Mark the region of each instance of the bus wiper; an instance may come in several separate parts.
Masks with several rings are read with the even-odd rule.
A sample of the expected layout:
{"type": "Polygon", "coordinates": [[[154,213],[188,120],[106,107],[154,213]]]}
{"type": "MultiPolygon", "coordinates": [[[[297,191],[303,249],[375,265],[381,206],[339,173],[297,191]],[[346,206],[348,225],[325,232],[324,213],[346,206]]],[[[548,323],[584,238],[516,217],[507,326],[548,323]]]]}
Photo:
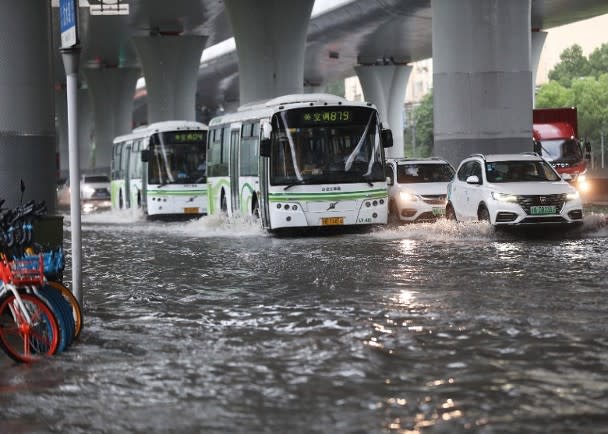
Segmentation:
{"type": "Polygon", "coordinates": [[[373,187],[374,185],[368,178],[367,180],[368,176],[364,175],[363,174],[363,179],[367,182],[369,186],[373,187]]]}
{"type": "Polygon", "coordinates": [[[292,187],[297,185],[301,185],[306,183],[306,181],[304,180],[299,180],[285,186],[284,189],[285,190],[287,190],[292,187]]]}

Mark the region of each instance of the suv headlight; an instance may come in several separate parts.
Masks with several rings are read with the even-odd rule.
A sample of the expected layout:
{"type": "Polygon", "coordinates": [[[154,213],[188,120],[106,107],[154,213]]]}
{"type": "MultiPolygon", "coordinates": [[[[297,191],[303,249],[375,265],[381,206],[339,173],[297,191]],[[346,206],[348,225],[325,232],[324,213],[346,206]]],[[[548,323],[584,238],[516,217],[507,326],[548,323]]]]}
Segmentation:
{"type": "Polygon", "coordinates": [[[566,199],[569,201],[571,201],[579,199],[580,195],[578,191],[575,190],[567,194],[566,199]]]}
{"type": "Polygon", "coordinates": [[[515,195],[509,194],[496,192],[492,192],[491,194],[493,199],[499,201],[516,203],[518,199],[519,198],[515,195]]]}
{"type": "Polygon", "coordinates": [[[410,201],[410,202],[414,202],[418,200],[416,195],[404,191],[400,191],[399,193],[399,197],[401,201],[405,202],[410,201]]]}

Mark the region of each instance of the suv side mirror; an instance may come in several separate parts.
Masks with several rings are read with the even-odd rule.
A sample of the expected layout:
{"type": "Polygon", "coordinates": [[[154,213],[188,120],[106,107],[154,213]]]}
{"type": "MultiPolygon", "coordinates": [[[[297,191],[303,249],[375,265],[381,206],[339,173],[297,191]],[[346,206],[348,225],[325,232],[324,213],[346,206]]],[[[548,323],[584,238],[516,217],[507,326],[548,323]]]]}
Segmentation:
{"type": "Polygon", "coordinates": [[[480,180],[479,180],[478,176],[474,175],[470,175],[472,176],[467,177],[466,182],[468,184],[481,184],[480,180]]]}
{"type": "Polygon", "coordinates": [[[381,132],[381,137],[382,143],[384,148],[388,148],[393,146],[393,140],[392,131],[389,129],[382,129],[381,132]]]}
{"type": "Polygon", "coordinates": [[[150,159],[150,150],[145,149],[147,150],[141,150],[141,161],[144,162],[148,162],[150,159]]]}

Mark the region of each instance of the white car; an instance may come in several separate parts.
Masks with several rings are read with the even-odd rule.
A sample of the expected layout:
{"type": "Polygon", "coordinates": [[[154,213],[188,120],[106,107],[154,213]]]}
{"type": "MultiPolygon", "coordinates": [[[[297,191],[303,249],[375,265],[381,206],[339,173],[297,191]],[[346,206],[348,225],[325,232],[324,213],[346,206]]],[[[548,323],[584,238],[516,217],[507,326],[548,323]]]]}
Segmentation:
{"type": "Polygon", "coordinates": [[[81,201],[101,201],[110,200],[110,178],[106,175],[82,175],[80,183],[80,195],[81,201]]]}
{"type": "MultiPolygon", "coordinates": [[[[90,211],[96,209],[111,208],[110,195],[110,181],[108,175],[82,175],[80,182],[80,196],[81,206],[84,211],[90,211]]],[[[57,189],[58,207],[65,208],[70,206],[70,192],[69,179],[59,184],[57,189]]]]}
{"type": "Polygon", "coordinates": [[[389,214],[392,221],[404,222],[431,221],[444,216],[446,204],[447,186],[452,179],[455,171],[448,161],[437,158],[429,158],[415,159],[399,158],[399,159],[386,159],[386,175],[389,179],[389,214]]]}
{"type": "Polygon", "coordinates": [[[522,154],[472,155],[462,161],[453,180],[448,186],[448,200],[446,211],[446,218],[462,221],[471,220],[488,221],[494,226],[548,224],[581,224],[583,220],[583,210],[581,198],[576,190],[558,174],[550,164],[537,154],[531,153],[522,154]]]}

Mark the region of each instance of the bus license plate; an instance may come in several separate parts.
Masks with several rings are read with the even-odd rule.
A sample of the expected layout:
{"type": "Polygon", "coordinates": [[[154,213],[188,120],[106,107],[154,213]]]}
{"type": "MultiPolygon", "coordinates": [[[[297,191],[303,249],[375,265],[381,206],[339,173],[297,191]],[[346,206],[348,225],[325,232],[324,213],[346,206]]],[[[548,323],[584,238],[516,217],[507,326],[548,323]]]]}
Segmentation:
{"type": "Polygon", "coordinates": [[[188,207],[184,208],[184,213],[187,214],[198,214],[199,212],[199,208],[197,207],[188,207]]]}
{"type": "Polygon", "coordinates": [[[533,215],[540,215],[555,214],[556,212],[556,206],[531,206],[530,209],[530,214],[533,215]]]}
{"type": "Polygon", "coordinates": [[[321,225],[343,225],[344,223],[344,217],[324,217],[326,218],[321,218],[321,225]]]}
{"type": "Polygon", "coordinates": [[[441,216],[445,215],[445,208],[439,207],[433,207],[432,210],[432,214],[435,216],[441,216]]]}

